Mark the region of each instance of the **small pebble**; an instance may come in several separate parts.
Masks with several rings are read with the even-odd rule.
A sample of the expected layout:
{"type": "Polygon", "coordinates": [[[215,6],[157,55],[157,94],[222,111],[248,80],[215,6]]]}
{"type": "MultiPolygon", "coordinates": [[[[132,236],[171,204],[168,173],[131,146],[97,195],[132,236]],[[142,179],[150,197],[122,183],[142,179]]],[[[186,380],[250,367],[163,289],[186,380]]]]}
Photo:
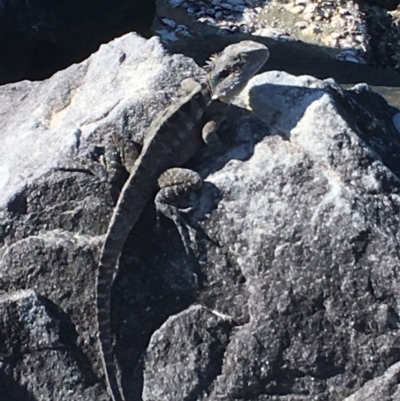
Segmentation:
{"type": "Polygon", "coordinates": [[[231,4],[227,3],[222,3],[221,6],[222,8],[228,10],[232,10],[233,8],[233,6],[231,4]]]}
{"type": "Polygon", "coordinates": [[[161,19],[161,20],[163,24],[168,26],[173,29],[176,28],[177,25],[176,22],[170,19],[164,18],[161,19]]]}
{"type": "Polygon", "coordinates": [[[241,13],[245,11],[246,9],[246,7],[242,5],[237,5],[235,6],[234,7],[234,11],[237,12],[241,13]]]}
{"type": "Polygon", "coordinates": [[[306,26],[308,25],[305,21],[300,21],[296,22],[294,26],[296,26],[294,27],[302,30],[308,27],[306,26]]]}
{"type": "MultiPolygon", "coordinates": [[[[293,26],[313,43],[317,40],[324,45],[358,53],[342,56],[351,59],[362,60],[362,56],[369,47],[369,38],[367,34],[366,19],[355,0],[342,0],[339,2],[331,0],[187,0],[164,0],[172,6],[184,8],[189,15],[195,16],[198,21],[207,25],[218,27],[222,33],[241,32],[261,35],[275,38],[277,40],[293,40],[284,24],[281,18],[277,17],[268,23],[261,14],[271,6],[282,12],[289,11],[293,14],[301,16],[303,21],[294,22],[293,26]]],[[[177,27],[171,20],[163,19],[163,24],[176,31],[179,36],[187,35],[189,31],[181,28],[177,31],[177,27]]],[[[393,62],[400,64],[400,56],[393,62]]]]}

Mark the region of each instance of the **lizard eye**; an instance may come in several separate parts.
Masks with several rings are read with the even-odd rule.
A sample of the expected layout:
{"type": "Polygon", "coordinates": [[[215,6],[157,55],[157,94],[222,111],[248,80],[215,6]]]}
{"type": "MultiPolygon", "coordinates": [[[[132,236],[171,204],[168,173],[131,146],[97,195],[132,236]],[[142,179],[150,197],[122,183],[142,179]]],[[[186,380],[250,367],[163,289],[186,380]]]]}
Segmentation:
{"type": "Polygon", "coordinates": [[[232,72],[227,69],[224,69],[226,70],[222,70],[219,74],[218,72],[218,78],[219,78],[223,79],[228,77],[230,74],[232,72]]]}

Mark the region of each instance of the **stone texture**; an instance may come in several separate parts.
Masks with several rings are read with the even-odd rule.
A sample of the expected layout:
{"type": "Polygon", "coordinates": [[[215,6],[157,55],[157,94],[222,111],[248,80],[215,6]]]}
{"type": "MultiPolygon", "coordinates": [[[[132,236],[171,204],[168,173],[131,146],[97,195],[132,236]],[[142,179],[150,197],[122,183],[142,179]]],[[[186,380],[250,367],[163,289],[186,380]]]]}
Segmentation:
{"type": "MultiPolygon", "coordinates": [[[[109,143],[117,140],[130,143],[140,149],[144,135],[154,115],[184,93],[179,87],[181,79],[199,72],[197,65],[181,56],[167,56],[156,38],[147,41],[133,33],[101,47],[99,51],[82,63],[56,74],[49,80],[41,82],[24,82],[0,86],[2,124],[0,154],[0,292],[5,294],[22,289],[31,288],[63,310],[75,331],[75,338],[70,339],[75,348],[71,350],[76,358],[84,358],[85,364],[79,366],[83,378],[71,386],[69,400],[79,399],[80,387],[99,386],[100,365],[96,342],[95,307],[95,278],[99,248],[118,194],[127,173],[121,166],[115,180],[110,181],[104,171],[104,152],[109,143]]],[[[38,369],[50,370],[53,362],[50,357],[33,365],[38,369]]],[[[108,399],[103,386],[101,398],[88,391],[85,400],[108,399]]],[[[52,379],[43,377],[33,379],[46,388],[52,379]]],[[[5,399],[11,399],[12,388],[4,387],[5,399]]],[[[43,392],[44,400],[62,399],[43,392]]],[[[130,289],[123,289],[130,294],[123,299],[134,299],[130,289]]],[[[18,365],[10,374],[21,375],[18,365]]]]}
{"type": "Polygon", "coordinates": [[[383,375],[367,382],[362,388],[352,395],[346,398],[344,401],[373,401],[377,400],[384,401],[392,401],[400,399],[400,376],[399,378],[400,370],[400,363],[397,362],[386,370],[383,375]]]}
{"type": "MultiPolygon", "coordinates": [[[[255,77],[229,114],[219,133],[225,149],[215,153],[203,148],[189,164],[204,177],[204,186],[185,201],[194,209],[183,216],[192,228],[193,256],[187,257],[174,224],[164,217],[157,220],[153,204],[148,205],[125,245],[112,295],[112,315],[116,359],[121,368],[122,385],[127,400],[200,400],[315,401],[358,400],[380,394],[383,400],[398,399],[399,325],[399,281],[400,139],[397,127],[398,111],[363,83],[344,91],[333,80],[321,81],[309,76],[296,77],[280,71],[271,71],[255,77]]],[[[46,400],[107,400],[96,346],[94,282],[98,252],[114,204],[127,172],[121,168],[115,180],[101,173],[106,143],[117,138],[138,148],[154,115],[180,96],[179,82],[185,77],[199,74],[197,65],[180,55],[168,56],[156,39],[148,41],[131,34],[109,43],[84,62],[59,73],[46,82],[10,84],[0,88],[2,130],[0,136],[1,181],[0,200],[0,308],[4,309],[0,332],[2,340],[0,372],[2,399],[26,400],[28,396],[46,400]]]]}
{"type": "Polygon", "coordinates": [[[18,400],[33,399],[52,400],[56,399],[80,401],[91,399],[106,400],[98,384],[87,387],[88,382],[94,384],[94,375],[85,375],[81,372],[88,369],[87,360],[83,359],[74,341],[76,337],[73,326],[66,313],[49,301],[40,296],[32,290],[21,290],[0,296],[0,334],[2,341],[0,375],[1,384],[0,395],[2,399],[18,400]],[[12,374],[18,371],[18,375],[12,374]]]}

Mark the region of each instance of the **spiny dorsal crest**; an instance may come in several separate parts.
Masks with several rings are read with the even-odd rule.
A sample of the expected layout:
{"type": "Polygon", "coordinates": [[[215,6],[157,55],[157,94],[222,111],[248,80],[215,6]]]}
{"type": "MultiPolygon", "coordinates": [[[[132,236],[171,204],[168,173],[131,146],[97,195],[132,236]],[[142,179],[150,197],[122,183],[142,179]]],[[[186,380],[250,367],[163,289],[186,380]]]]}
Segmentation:
{"type": "Polygon", "coordinates": [[[213,99],[218,99],[228,104],[245,86],[249,80],[262,66],[268,58],[269,54],[268,48],[263,44],[251,41],[242,41],[228,46],[220,53],[214,54],[207,60],[203,70],[204,74],[200,82],[207,87],[210,92],[213,99]]]}
{"type": "Polygon", "coordinates": [[[213,84],[218,83],[222,81],[230,76],[235,74],[240,73],[242,67],[246,62],[247,57],[245,53],[240,53],[233,55],[228,59],[224,52],[220,52],[214,54],[210,56],[203,68],[203,73],[201,77],[200,76],[201,83],[206,85],[212,95],[215,89],[213,84]]]}
{"type": "Polygon", "coordinates": [[[222,53],[216,53],[212,55],[211,55],[207,61],[206,59],[206,63],[203,67],[202,73],[200,77],[200,82],[201,84],[206,86],[212,95],[213,90],[212,86],[210,82],[210,74],[212,73],[216,66],[217,61],[221,54],[222,53]]]}
{"type": "Polygon", "coordinates": [[[207,61],[206,60],[206,65],[202,68],[207,72],[211,72],[215,67],[215,65],[218,59],[221,55],[221,53],[216,53],[212,55],[211,55],[207,61]]]}

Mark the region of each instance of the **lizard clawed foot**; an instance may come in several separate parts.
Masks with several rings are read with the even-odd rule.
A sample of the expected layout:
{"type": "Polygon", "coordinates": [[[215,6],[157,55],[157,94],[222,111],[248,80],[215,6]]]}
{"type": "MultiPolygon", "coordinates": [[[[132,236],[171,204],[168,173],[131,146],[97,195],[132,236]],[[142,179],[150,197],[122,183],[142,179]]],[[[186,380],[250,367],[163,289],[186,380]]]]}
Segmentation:
{"type": "Polygon", "coordinates": [[[157,214],[161,213],[173,221],[179,233],[186,252],[189,256],[191,253],[191,237],[195,239],[195,231],[185,220],[182,216],[182,213],[188,213],[192,211],[192,207],[180,208],[174,204],[180,201],[193,190],[198,189],[202,186],[202,181],[200,176],[195,172],[191,170],[182,168],[172,168],[163,173],[159,178],[158,183],[160,189],[155,199],[157,214]]]}
{"type": "Polygon", "coordinates": [[[113,133],[110,133],[107,138],[102,152],[97,155],[96,161],[100,168],[104,170],[103,174],[105,174],[109,182],[117,182],[125,170],[125,174],[130,174],[132,168],[136,159],[137,159],[139,153],[136,147],[132,142],[113,133]]]}
{"type": "Polygon", "coordinates": [[[167,217],[172,220],[176,227],[180,236],[187,255],[192,255],[192,239],[195,239],[196,232],[185,220],[180,214],[181,210],[177,207],[163,204],[160,209],[157,205],[157,214],[161,213],[167,217]]]}
{"type": "Polygon", "coordinates": [[[115,183],[127,176],[131,171],[139,153],[134,143],[113,133],[109,133],[102,144],[95,146],[81,154],[76,154],[71,156],[68,166],[55,166],[54,171],[71,172],[79,172],[97,176],[101,181],[115,183]]]}

